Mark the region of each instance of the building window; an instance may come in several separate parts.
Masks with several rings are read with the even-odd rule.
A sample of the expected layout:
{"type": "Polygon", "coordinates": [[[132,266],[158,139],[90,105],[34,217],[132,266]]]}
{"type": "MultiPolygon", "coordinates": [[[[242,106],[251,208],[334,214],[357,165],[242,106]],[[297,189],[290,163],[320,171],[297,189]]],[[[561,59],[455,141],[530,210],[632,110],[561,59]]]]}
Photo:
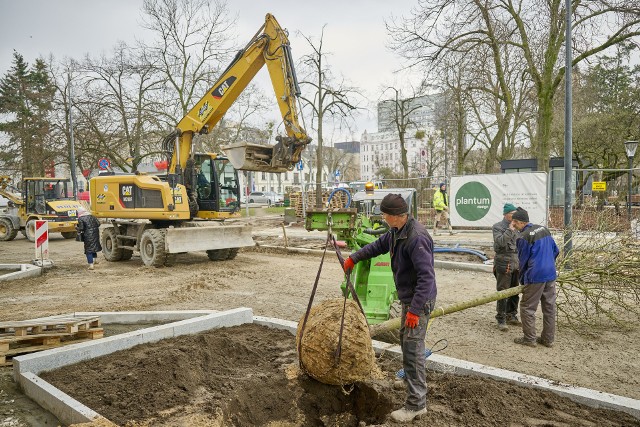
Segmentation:
{"type": "Polygon", "coordinates": [[[266,172],[262,172],[262,180],[266,180],[266,172]]]}

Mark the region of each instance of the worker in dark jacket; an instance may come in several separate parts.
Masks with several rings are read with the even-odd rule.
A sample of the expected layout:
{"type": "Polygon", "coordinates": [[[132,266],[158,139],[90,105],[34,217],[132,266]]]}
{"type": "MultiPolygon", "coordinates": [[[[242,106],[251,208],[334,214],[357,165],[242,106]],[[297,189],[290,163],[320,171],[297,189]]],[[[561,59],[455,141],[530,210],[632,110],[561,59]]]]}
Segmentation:
{"type": "Polygon", "coordinates": [[[86,210],[81,208],[78,212],[78,223],[77,225],[78,239],[84,242],[84,250],[89,266],[89,270],[94,270],[94,264],[98,264],[97,253],[98,252],[102,251],[100,240],[99,229],[100,225],[99,221],[86,210]]]}
{"type": "Polygon", "coordinates": [[[557,273],[555,263],[559,250],[549,231],[546,227],[530,223],[527,211],[519,207],[512,215],[512,223],[519,232],[517,242],[519,265],[519,278],[524,287],[520,304],[520,312],[524,337],[514,339],[516,343],[532,347],[536,347],[536,342],[547,347],[552,347],[555,339],[556,305],[556,283],[557,273]],[[539,303],[541,303],[543,318],[543,329],[540,337],[536,337],[535,315],[539,303]]]}
{"type": "Polygon", "coordinates": [[[433,241],[424,227],[408,214],[408,204],[399,194],[387,194],[381,202],[380,211],[391,229],[376,240],[353,253],[345,260],[344,269],[349,274],[356,263],[387,253],[391,255],[391,266],[398,295],[402,305],[400,337],[407,390],[407,396],[404,407],[391,413],[391,418],[397,422],[409,422],[426,412],[426,398],[427,390],[425,368],[425,340],[427,323],[431,312],[434,308],[437,293],[434,266],[433,249],[433,241]]]}
{"type": "MultiPolygon", "coordinates": [[[[506,203],[503,208],[503,219],[492,227],[495,255],[494,259],[493,272],[497,282],[496,288],[498,292],[518,285],[518,259],[516,243],[517,232],[511,223],[512,218],[512,214],[516,211],[516,207],[510,203],[506,203]]],[[[519,296],[515,295],[508,298],[497,301],[496,312],[497,310],[496,319],[498,324],[498,328],[502,331],[508,331],[507,323],[520,326],[517,316],[519,296]]]]}

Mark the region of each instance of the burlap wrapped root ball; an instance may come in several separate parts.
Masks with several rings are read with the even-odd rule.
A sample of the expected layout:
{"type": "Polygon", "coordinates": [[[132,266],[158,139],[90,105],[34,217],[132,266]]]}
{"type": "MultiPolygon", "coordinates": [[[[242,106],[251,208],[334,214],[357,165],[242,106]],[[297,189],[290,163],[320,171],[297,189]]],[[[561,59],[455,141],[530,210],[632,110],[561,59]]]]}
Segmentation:
{"type": "Polygon", "coordinates": [[[339,338],[344,299],[331,299],[311,308],[301,343],[300,336],[304,319],[304,315],[298,324],[296,340],[303,368],[311,377],[325,384],[338,385],[350,384],[359,381],[365,381],[374,377],[379,377],[381,372],[377,365],[366,319],[355,301],[348,299],[346,303],[344,326],[342,337],[341,355],[337,365],[335,356],[339,338]]]}

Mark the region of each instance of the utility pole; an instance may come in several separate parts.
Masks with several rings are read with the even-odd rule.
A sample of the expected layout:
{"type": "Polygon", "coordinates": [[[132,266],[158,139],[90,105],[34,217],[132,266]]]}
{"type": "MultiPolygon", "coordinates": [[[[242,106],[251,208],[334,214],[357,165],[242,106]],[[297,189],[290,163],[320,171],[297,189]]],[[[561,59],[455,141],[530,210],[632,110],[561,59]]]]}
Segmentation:
{"type": "Polygon", "coordinates": [[[573,174],[572,169],[573,163],[572,159],[573,155],[572,148],[572,48],[572,25],[571,0],[565,0],[566,27],[565,42],[565,131],[564,164],[565,181],[564,190],[564,225],[565,229],[564,240],[564,257],[566,258],[572,250],[572,181],[573,174]]]}
{"type": "Polygon", "coordinates": [[[78,191],[77,179],[76,170],[76,165],[74,143],[74,139],[72,117],[72,102],[71,79],[71,72],[68,75],[68,119],[70,139],[70,171],[72,180],[73,192],[73,196],[77,201],[78,191]]]}

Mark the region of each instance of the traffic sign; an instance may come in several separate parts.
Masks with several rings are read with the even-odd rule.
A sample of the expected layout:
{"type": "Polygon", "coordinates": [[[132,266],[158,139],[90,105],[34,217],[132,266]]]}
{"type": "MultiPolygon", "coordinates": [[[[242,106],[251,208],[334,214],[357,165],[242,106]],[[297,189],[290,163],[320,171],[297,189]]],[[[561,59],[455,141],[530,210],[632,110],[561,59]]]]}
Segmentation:
{"type": "Polygon", "coordinates": [[[43,262],[49,258],[48,239],[48,221],[44,220],[35,220],[34,228],[35,244],[35,251],[36,259],[39,259],[43,262]]]}
{"type": "Polygon", "coordinates": [[[336,170],[335,172],[335,176],[338,177],[341,175],[340,172],[340,170],[336,170]]]}
{"type": "Polygon", "coordinates": [[[302,171],[303,169],[303,163],[301,159],[296,165],[296,169],[299,171],[302,171]]]}
{"type": "Polygon", "coordinates": [[[105,170],[109,169],[110,165],[111,165],[109,159],[102,157],[104,158],[99,159],[98,161],[98,165],[101,170],[105,170]]]}

